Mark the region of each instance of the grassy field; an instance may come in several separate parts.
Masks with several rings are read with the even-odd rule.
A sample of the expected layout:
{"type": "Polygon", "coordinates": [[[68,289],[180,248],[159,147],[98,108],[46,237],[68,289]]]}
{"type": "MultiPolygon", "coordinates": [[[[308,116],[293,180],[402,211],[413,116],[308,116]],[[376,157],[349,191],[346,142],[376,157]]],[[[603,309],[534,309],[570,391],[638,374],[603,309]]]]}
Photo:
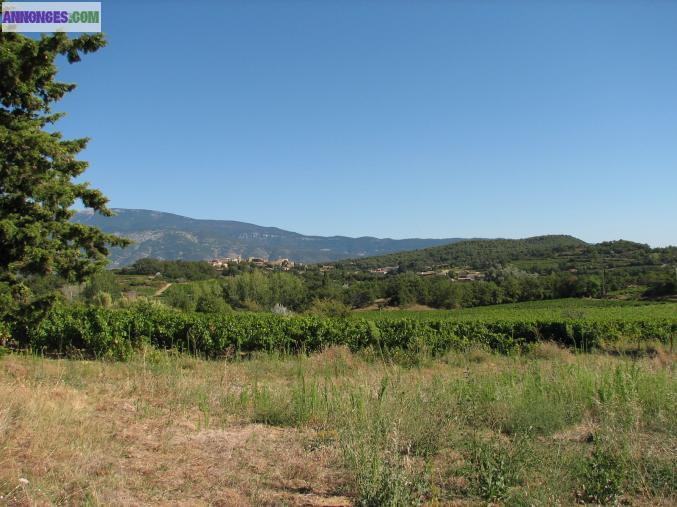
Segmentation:
{"type": "Polygon", "coordinates": [[[654,302],[571,298],[571,299],[548,300],[467,308],[452,310],[435,310],[411,311],[398,309],[377,311],[355,312],[355,317],[382,318],[400,318],[405,317],[421,319],[434,319],[447,318],[451,320],[471,321],[478,320],[484,321],[511,320],[544,320],[565,318],[579,320],[606,320],[610,319],[637,320],[651,319],[655,318],[677,320],[677,302],[654,302]]]}
{"type": "Polygon", "coordinates": [[[122,293],[134,293],[138,296],[152,296],[167,283],[161,278],[155,278],[144,275],[123,275],[117,274],[116,279],[122,293]]]}
{"type": "Polygon", "coordinates": [[[52,360],[30,355],[9,354],[0,359],[0,504],[13,505],[132,505],[155,504],[194,505],[485,505],[492,502],[508,505],[564,505],[624,502],[635,505],[674,505],[677,500],[677,381],[674,355],[660,348],[640,358],[605,354],[576,354],[542,342],[523,355],[499,356],[477,348],[431,360],[424,357],[417,368],[407,368],[342,348],[331,348],[312,356],[259,355],[245,361],[208,361],[146,348],[127,362],[52,360]]]}

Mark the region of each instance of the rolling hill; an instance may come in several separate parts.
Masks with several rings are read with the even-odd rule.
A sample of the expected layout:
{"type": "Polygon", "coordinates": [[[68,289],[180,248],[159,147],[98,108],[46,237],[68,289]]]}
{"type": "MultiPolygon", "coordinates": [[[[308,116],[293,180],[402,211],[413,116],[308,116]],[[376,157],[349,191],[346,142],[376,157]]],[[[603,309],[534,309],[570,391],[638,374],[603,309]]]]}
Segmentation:
{"type": "Polygon", "coordinates": [[[124,249],[114,248],[110,255],[111,267],[122,267],[142,258],[201,260],[227,256],[258,257],[270,259],[285,258],[304,263],[328,262],[348,258],[359,258],[458,242],[462,238],[430,239],[381,239],[373,237],[309,236],[272,227],[265,227],[237,221],[194,219],[174,214],[148,210],[126,209],[114,209],[116,216],[106,217],[86,211],[78,212],[73,220],[77,222],[98,227],[105,231],[132,239],[134,244],[124,249]]]}
{"type": "Polygon", "coordinates": [[[406,270],[421,270],[438,268],[442,266],[465,267],[484,269],[498,264],[503,265],[511,264],[530,271],[573,270],[596,271],[602,269],[626,268],[643,266],[674,265],[677,261],[677,247],[652,248],[648,245],[622,240],[590,244],[572,236],[564,235],[546,235],[522,239],[475,239],[411,251],[393,253],[366,258],[338,261],[336,265],[366,270],[382,266],[399,266],[406,270]]]}
{"type": "Polygon", "coordinates": [[[549,258],[561,252],[579,251],[588,245],[583,241],[574,237],[565,235],[547,235],[521,239],[477,239],[467,240],[460,243],[438,246],[411,251],[405,251],[359,259],[355,259],[337,262],[340,264],[353,264],[360,268],[370,268],[387,265],[426,267],[432,267],[444,265],[481,267],[492,263],[519,260],[536,257],[549,258]]]}

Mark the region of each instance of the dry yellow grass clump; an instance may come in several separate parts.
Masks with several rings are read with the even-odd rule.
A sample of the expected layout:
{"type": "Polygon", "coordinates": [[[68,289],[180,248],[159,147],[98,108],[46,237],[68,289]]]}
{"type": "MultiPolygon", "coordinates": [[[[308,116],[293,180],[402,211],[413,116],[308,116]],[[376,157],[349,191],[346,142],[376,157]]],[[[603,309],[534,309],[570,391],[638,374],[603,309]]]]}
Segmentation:
{"type": "Polygon", "coordinates": [[[6,355],[0,361],[0,505],[151,505],[337,505],[485,504],[489,502],[542,505],[627,500],[641,505],[670,504],[675,501],[676,430],[674,356],[663,352],[658,359],[573,354],[546,344],[524,357],[507,357],[472,351],[436,359],[424,358],[415,366],[405,367],[335,348],[310,357],[262,356],[239,362],[208,361],[147,349],[127,363],[45,359],[33,356],[6,355]]]}

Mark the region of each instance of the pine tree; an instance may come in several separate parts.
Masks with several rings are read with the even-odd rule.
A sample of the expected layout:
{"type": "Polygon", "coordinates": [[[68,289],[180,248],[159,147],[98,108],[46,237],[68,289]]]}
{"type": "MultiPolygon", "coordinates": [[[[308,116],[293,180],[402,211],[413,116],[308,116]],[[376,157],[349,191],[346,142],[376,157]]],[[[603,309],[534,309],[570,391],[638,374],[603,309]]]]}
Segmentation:
{"type": "Polygon", "coordinates": [[[73,206],[78,200],[86,207],[107,216],[113,213],[106,207],[107,199],[101,192],[75,180],[88,167],[88,163],[75,158],[86,146],[88,139],[65,140],[61,134],[50,129],[64,114],[52,112],[52,105],[75,88],[74,84],[57,81],[55,60],[63,54],[70,64],[79,61],[82,54],[95,52],[106,44],[102,34],[87,35],[71,38],[62,33],[32,38],[20,34],[0,32],[0,322],[10,323],[21,336],[54,302],[54,283],[50,286],[52,290],[41,294],[33,288],[41,283],[35,280],[51,279],[67,283],[81,282],[106,265],[109,246],[124,246],[127,241],[93,227],[72,222],[73,206]]]}

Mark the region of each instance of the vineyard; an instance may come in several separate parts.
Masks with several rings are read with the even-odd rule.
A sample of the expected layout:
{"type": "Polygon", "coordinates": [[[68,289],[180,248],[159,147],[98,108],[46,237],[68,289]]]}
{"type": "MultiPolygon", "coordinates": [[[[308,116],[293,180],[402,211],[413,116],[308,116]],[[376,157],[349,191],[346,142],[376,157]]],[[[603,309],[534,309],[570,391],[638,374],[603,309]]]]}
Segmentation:
{"type": "Polygon", "coordinates": [[[447,319],[468,321],[525,320],[559,320],[557,319],[602,321],[609,320],[644,321],[655,319],[677,320],[677,303],[671,302],[660,303],[634,300],[615,300],[568,298],[567,299],[547,300],[474,307],[451,310],[435,310],[419,311],[395,310],[355,312],[362,318],[385,318],[398,319],[404,317],[423,320],[447,319]]]}
{"type": "Polygon", "coordinates": [[[541,341],[551,341],[573,349],[588,351],[609,343],[658,341],[671,346],[677,330],[677,304],[670,304],[606,307],[602,305],[584,308],[573,304],[556,309],[534,305],[517,309],[514,305],[445,312],[374,312],[343,318],[302,315],[284,316],[262,313],[238,312],[223,314],[203,314],[179,311],[154,305],[140,305],[126,309],[107,309],[92,307],[75,307],[56,309],[28,336],[26,345],[37,352],[126,359],[137,349],[149,345],[162,349],[174,349],[208,358],[240,356],[259,351],[285,353],[312,352],[336,345],[344,345],[353,351],[372,349],[382,354],[424,352],[432,356],[438,356],[450,351],[462,351],[475,344],[502,353],[519,351],[541,341]]]}

